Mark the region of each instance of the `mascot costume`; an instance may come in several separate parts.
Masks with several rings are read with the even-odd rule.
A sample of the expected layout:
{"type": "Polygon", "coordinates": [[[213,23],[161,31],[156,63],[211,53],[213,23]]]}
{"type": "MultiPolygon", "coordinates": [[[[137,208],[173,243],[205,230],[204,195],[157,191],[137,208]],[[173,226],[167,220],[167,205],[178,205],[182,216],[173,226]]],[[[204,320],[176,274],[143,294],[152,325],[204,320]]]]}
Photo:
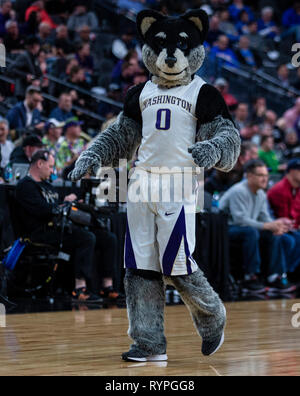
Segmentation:
{"type": "MultiPolygon", "coordinates": [[[[115,123],[98,136],[89,149],[81,154],[69,179],[76,181],[89,173],[95,175],[99,167],[117,166],[119,159],[131,159],[138,149],[136,167],[150,172],[154,168],[168,167],[217,169],[228,173],[234,166],[240,153],[240,137],[221,95],[214,87],[204,82],[196,73],[205,60],[204,41],[209,28],[208,14],[201,10],[192,10],[179,17],[167,17],[150,9],[139,13],[137,17],[137,28],[143,44],[143,61],[151,75],[151,81],[131,88],[125,98],[124,108],[115,123]]],[[[226,318],[225,307],[206,279],[192,257],[195,246],[195,213],[188,213],[185,203],[157,204],[144,202],[132,203],[128,201],[127,212],[128,220],[125,247],[125,262],[126,272],[124,281],[129,322],[128,334],[134,341],[129,351],[123,354],[122,358],[127,361],[167,361],[164,327],[165,284],[175,287],[189,310],[198,334],[202,337],[202,353],[206,356],[213,355],[223,344],[226,318]]]]}

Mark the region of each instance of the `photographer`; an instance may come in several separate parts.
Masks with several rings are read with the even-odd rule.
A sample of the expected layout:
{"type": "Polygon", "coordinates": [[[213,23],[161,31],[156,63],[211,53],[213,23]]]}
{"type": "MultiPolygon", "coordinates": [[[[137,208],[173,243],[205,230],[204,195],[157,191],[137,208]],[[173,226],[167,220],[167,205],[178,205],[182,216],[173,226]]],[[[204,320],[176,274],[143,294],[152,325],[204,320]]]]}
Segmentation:
{"type": "MultiPolygon", "coordinates": [[[[40,150],[34,154],[31,160],[29,175],[20,181],[17,186],[16,193],[16,197],[20,207],[18,213],[24,236],[30,237],[33,242],[40,243],[44,243],[53,246],[58,247],[61,239],[61,229],[52,225],[54,218],[60,211],[60,206],[59,197],[53,186],[47,181],[53,172],[55,160],[48,150],[40,150]]],[[[75,268],[75,289],[72,294],[73,300],[83,302],[100,302],[102,299],[94,295],[87,290],[87,285],[91,280],[93,265],[94,250],[96,243],[96,238],[94,234],[74,225],[66,229],[63,235],[63,249],[73,253],[75,268]]],[[[78,198],[73,194],[64,198],[64,202],[72,202],[78,198]]]]}

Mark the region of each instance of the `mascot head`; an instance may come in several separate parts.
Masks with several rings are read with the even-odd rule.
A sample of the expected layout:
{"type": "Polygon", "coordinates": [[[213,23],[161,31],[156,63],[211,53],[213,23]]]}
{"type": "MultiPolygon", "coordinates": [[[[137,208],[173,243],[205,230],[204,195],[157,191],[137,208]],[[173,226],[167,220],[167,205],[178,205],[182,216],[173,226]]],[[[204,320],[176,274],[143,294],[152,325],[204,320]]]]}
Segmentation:
{"type": "Polygon", "coordinates": [[[143,42],[143,60],[146,66],[153,76],[152,80],[155,84],[169,88],[180,85],[187,85],[191,82],[192,77],[203,64],[205,57],[205,52],[203,44],[209,28],[209,20],[207,14],[202,10],[192,10],[181,16],[176,18],[164,16],[156,11],[146,10],[139,13],[137,17],[137,27],[140,37],[143,42]]]}

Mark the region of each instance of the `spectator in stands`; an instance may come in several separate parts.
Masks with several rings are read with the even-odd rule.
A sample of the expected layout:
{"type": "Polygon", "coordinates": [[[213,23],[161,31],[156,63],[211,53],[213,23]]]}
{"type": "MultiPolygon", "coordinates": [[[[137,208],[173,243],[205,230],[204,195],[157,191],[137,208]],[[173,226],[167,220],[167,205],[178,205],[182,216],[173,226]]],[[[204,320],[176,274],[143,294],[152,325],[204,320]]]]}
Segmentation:
{"type": "Polygon", "coordinates": [[[279,30],[274,20],[274,10],[272,7],[268,6],[262,9],[261,13],[261,17],[258,21],[258,30],[260,35],[267,38],[272,39],[273,39],[278,36],[279,32],[279,30]]]}
{"type": "Polygon", "coordinates": [[[53,43],[56,48],[60,48],[64,49],[65,54],[70,54],[75,52],[75,48],[73,42],[69,39],[69,35],[68,31],[67,26],[62,24],[63,25],[59,25],[56,29],[56,34],[53,43]]]}
{"type": "Polygon", "coordinates": [[[30,36],[26,40],[25,44],[26,52],[19,54],[14,63],[10,66],[10,71],[16,78],[15,90],[15,94],[19,100],[25,99],[24,98],[27,86],[31,84],[42,76],[42,73],[40,68],[36,61],[36,58],[40,50],[40,43],[38,38],[30,36]]]}
{"type": "Polygon", "coordinates": [[[265,114],[265,117],[262,125],[262,129],[266,128],[264,127],[270,128],[272,134],[273,136],[273,132],[275,129],[278,118],[277,114],[273,111],[271,110],[267,110],[265,114]]]}
{"type": "Polygon", "coordinates": [[[266,99],[263,97],[258,97],[254,100],[252,108],[251,121],[256,124],[262,124],[264,121],[267,110],[267,106],[266,99]]]}
{"type": "Polygon", "coordinates": [[[93,33],[91,32],[91,28],[87,25],[81,25],[77,30],[77,37],[75,41],[76,46],[77,45],[80,44],[91,43],[91,41],[94,41],[96,37],[95,33],[93,33]]]}
{"type": "Polygon", "coordinates": [[[230,66],[238,66],[239,64],[238,60],[232,49],[229,48],[229,40],[227,36],[223,35],[221,35],[218,39],[216,44],[211,50],[209,55],[210,59],[214,62],[220,62],[225,65],[230,66]]]}
{"type": "Polygon", "coordinates": [[[12,141],[8,139],[9,135],[9,126],[7,121],[3,119],[1,120],[0,121],[0,146],[1,160],[0,167],[2,170],[8,165],[11,153],[12,153],[15,147],[12,141]]]}
{"type": "Polygon", "coordinates": [[[78,46],[76,56],[77,61],[78,59],[79,66],[83,68],[86,72],[90,74],[90,75],[93,74],[94,68],[94,60],[92,55],[91,54],[90,44],[88,43],[83,43],[78,46]]]}
{"type": "Polygon", "coordinates": [[[235,117],[234,120],[237,127],[240,130],[247,126],[248,121],[249,117],[249,107],[247,103],[239,103],[235,113],[235,117]]]}
{"type": "Polygon", "coordinates": [[[1,2],[0,19],[0,37],[4,37],[7,31],[6,24],[9,20],[15,20],[15,13],[13,9],[12,8],[12,2],[10,1],[3,1],[1,2]]]}
{"type": "Polygon", "coordinates": [[[53,33],[51,25],[47,22],[42,22],[39,26],[39,31],[37,36],[39,40],[40,44],[42,48],[47,49],[51,48],[51,46],[53,42],[53,33]]]}
{"type": "Polygon", "coordinates": [[[69,18],[67,24],[68,30],[72,32],[76,32],[78,28],[84,25],[86,25],[90,27],[92,31],[96,31],[99,25],[97,17],[95,13],[91,11],[88,11],[86,3],[86,1],[80,1],[75,7],[74,11],[70,17],[69,18]]]}
{"type": "Polygon", "coordinates": [[[235,22],[237,22],[241,13],[241,12],[245,11],[248,15],[250,20],[254,20],[254,16],[250,8],[249,7],[244,5],[244,1],[242,0],[233,0],[233,4],[228,8],[232,19],[235,22]]]}
{"type": "MultiPolygon", "coordinates": [[[[89,91],[91,87],[86,78],[85,72],[83,68],[79,66],[73,66],[70,71],[70,73],[69,77],[67,81],[72,84],[77,86],[84,90],[89,91]]],[[[72,92],[73,99],[73,103],[77,103],[79,106],[83,106],[87,105],[88,97],[87,95],[83,94],[75,89],[73,89],[72,92]]]]}
{"type": "Polygon", "coordinates": [[[250,18],[248,14],[244,9],[239,15],[239,18],[237,24],[236,22],[236,27],[240,35],[244,35],[249,34],[249,28],[250,18]]]}
{"type": "Polygon", "coordinates": [[[281,150],[285,149],[285,145],[284,144],[286,135],[289,130],[286,126],[286,122],[285,122],[284,118],[279,118],[276,123],[275,128],[274,126],[273,133],[274,141],[278,148],[282,149],[281,150]]]}
{"type": "Polygon", "coordinates": [[[30,162],[34,154],[39,150],[44,147],[44,146],[41,140],[38,136],[34,135],[27,135],[23,140],[22,146],[17,146],[11,154],[10,159],[9,161],[10,165],[17,164],[30,164],[30,162]]]}
{"type": "Polygon", "coordinates": [[[213,15],[210,20],[210,27],[206,38],[206,42],[208,43],[210,47],[213,47],[217,42],[220,36],[224,35],[224,33],[221,29],[220,24],[220,19],[217,15],[213,15]]]}
{"type": "Polygon", "coordinates": [[[284,277],[286,266],[286,253],[284,249],[283,239],[282,235],[290,230],[291,221],[287,219],[279,219],[274,221],[270,215],[268,208],[267,197],[264,191],[267,187],[268,181],[268,171],[264,163],[258,160],[248,162],[246,169],[247,180],[240,182],[229,189],[220,200],[220,208],[229,213],[229,231],[230,241],[241,244],[243,255],[243,266],[245,277],[244,288],[249,291],[257,293],[261,293],[266,291],[265,286],[260,283],[258,276],[261,272],[261,258],[259,241],[264,241],[264,245],[268,250],[269,263],[268,264],[268,284],[274,291],[277,290],[284,292],[294,291],[296,288],[288,283],[284,277]]]}
{"type": "Polygon", "coordinates": [[[259,68],[262,64],[262,62],[259,56],[254,52],[250,49],[250,42],[247,36],[241,36],[239,41],[237,50],[236,51],[237,58],[240,63],[249,67],[253,69],[255,69],[259,68]]]}
{"type": "Polygon", "coordinates": [[[72,111],[72,107],[73,105],[72,100],[72,96],[68,93],[62,93],[59,98],[58,107],[57,107],[51,112],[50,117],[51,119],[55,119],[61,122],[63,122],[67,121],[67,120],[75,117],[75,115],[72,111]]]}
{"type": "Polygon", "coordinates": [[[288,37],[286,36],[294,35],[299,43],[300,39],[300,1],[296,0],[291,8],[287,9],[284,13],[282,17],[282,23],[285,30],[282,35],[283,38],[288,37]]]}
{"type": "Polygon", "coordinates": [[[49,23],[52,29],[56,29],[56,24],[55,24],[50,16],[45,9],[45,2],[44,0],[40,0],[35,2],[26,10],[25,17],[25,21],[28,22],[30,18],[31,14],[35,13],[37,16],[39,21],[49,23]]]}
{"type": "Polygon", "coordinates": [[[57,149],[56,166],[59,173],[66,179],[68,174],[73,168],[75,163],[79,156],[86,148],[86,143],[81,137],[81,128],[82,122],[75,120],[71,120],[66,123],[64,129],[64,136],[58,144],[57,149]]]}
{"type": "Polygon", "coordinates": [[[266,135],[261,137],[261,146],[259,152],[259,157],[270,170],[271,173],[274,174],[285,171],[288,165],[284,164],[280,164],[280,162],[276,153],[274,150],[274,137],[269,135],[270,136],[266,135]]]}
{"type": "Polygon", "coordinates": [[[5,34],[3,42],[5,46],[7,52],[12,54],[19,53],[24,51],[25,40],[23,36],[20,35],[18,24],[16,21],[8,20],[5,25],[6,29],[6,34],[5,34]]]}
{"type": "Polygon", "coordinates": [[[295,124],[296,124],[297,120],[300,116],[300,96],[296,101],[294,106],[292,108],[285,112],[283,116],[286,122],[286,127],[289,128],[294,128],[295,124]]]}
{"type": "Polygon", "coordinates": [[[220,11],[219,16],[220,19],[219,28],[221,30],[222,34],[224,34],[229,38],[231,42],[235,42],[238,41],[239,35],[239,33],[237,29],[234,24],[230,21],[230,14],[228,10],[224,9],[220,11]]]}
{"type": "Polygon", "coordinates": [[[112,44],[112,52],[115,57],[120,60],[123,60],[126,56],[130,50],[136,50],[137,53],[140,53],[140,50],[137,44],[137,42],[135,38],[135,32],[133,29],[127,28],[120,38],[115,39],[112,44]]]}
{"type": "Polygon", "coordinates": [[[260,50],[261,51],[265,51],[266,49],[265,41],[263,37],[258,33],[258,24],[256,20],[249,22],[248,27],[248,33],[244,34],[248,37],[251,49],[256,51],[260,50]]]}
{"type": "Polygon", "coordinates": [[[7,119],[9,122],[10,129],[15,130],[18,137],[22,135],[29,130],[33,131],[35,130],[42,131],[44,127],[44,123],[41,118],[41,113],[38,109],[39,105],[41,104],[43,99],[39,88],[33,86],[29,86],[26,91],[25,101],[17,103],[12,109],[10,109],[7,115],[7,119]]]}
{"type": "MultiPolygon", "coordinates": [[[[287,172],[286,176],[279,182],[269,190],[268,194],[268,198],[272,208],[276,217],[284,217],[288,218],[294,222],[294,229],[299,230],[300,228],[300,158],[295,158],[288,163],[287,172]]],[[[299,245],[300,248],[300,242],[299,245]]]]}
{"type": "MultiPolygon", "coordinates": [[[[60,232],[57,231],[57,227],[48,226],[58,212],[60,203],[58,194],[48,180],[53,172],[55,161],[54,157],[47,151],[40,149],[32,159],[29,174],[17,184],[16,197],[21,209],[19,212],[24,234],[36,243],[44,243],[58,248],[60,241],[60,232]]],[[[72,225],[71,232],[66,231],[63,235],[63,245],[66,250],[73,254],[75,270],[75,289],[72,294],[73,300],[84,302],[98,302],[102,300],[87,290],[87,284],[91,282],[93,265],[94,251],[96,244],[96,238],[94,234],[78,226],[72,225]]],[[[64,198],[64,202],[72,202],[78,198],[73,194],[64,198]]]]}
{"type": "MultiPolygon", "coordinates": [[[[101,101],[98,107],[98,114],[108,120],[119,114],[120,110],[120,108],[115,106],[112,104],[104,102],[101,101]]],[[[122,98],[122,90],[121,86],[115,83],[111,83],[109,86],[107,93],[107,97],[117,102],[121,102],[122,98]]]]}
{"type": "Polygon", "coordinates": [[[49,150],[56,155],[57,145],[62,135],[63,129],[65,123],[52,118],[46,122],[45,127],[45,134],[42,140],[42,141],[45,146],[45,148],[49,150]]]}
{"type": "Polygon", "coordinates": [[[231,112],[234,112],[237,108],[238,104],[238,100],[232,95],[229,92],[229,83],[223,78],[218,78],[215,82],[215,86],[219,91],[222,95],[224,99],[226,104],[231,112]]]}
{"type": "Polygon", "coordinates": [[[287,161],[288,161],[295,158],[300,158],[300,141],[299,141],[297,133],[292,129],[291,129],[286,132],[285,139],[285,144],[286,146],[283,152],[283,156],[286,162],[287,161]]]}
{"type": "Polygon", "coordinates": [[[291,245],[289,251],[287,272],[294,272],[294,271],[300,263],[300,158],[290,160],[287,170],[287,175],[279,182],[272,187],[268,192],[268,196],[269,202],[276,218],[289,218],[293,223],[291,230],[294,230],[288,234],[289,241],[291,245]]]}
{"type": "MultiPolygon", "coordinates": [[[[50,70],[51,70],[50,74],[57,78],[62,80],[66,79],[66,69],[69,61],[67,55],[68,55],[68,51],[71,51],[70,47],[62,40],[63,41],[57,40],[56,39],[54,45],[56,53],[56,57],[51,66],[50,65],[50,70]]],[[[53,96],[59,96],[59,95],[61,91],[61,86],[58,84],[53,83],[53,88],[51,92],[53,96]]]]}
{"type": "Polygon", "coordinates": [[[290,76],[290,72],[286,64],[282,64],[284,65],[280,65],[277,70],[277,77],[280,81],[281,85],[285,88],[289,88],[290,86],[290,82],[289,78],[290,76]]]}
{"type": "Polygon", "coordinates": [[[256,145],[260,144],[260,133],[261,133],[259,125],[258,125],[253,122],[248,122],[240,131],[241,136],[243,141],[251,141],[251,142],[256,144],[256,145]]]}

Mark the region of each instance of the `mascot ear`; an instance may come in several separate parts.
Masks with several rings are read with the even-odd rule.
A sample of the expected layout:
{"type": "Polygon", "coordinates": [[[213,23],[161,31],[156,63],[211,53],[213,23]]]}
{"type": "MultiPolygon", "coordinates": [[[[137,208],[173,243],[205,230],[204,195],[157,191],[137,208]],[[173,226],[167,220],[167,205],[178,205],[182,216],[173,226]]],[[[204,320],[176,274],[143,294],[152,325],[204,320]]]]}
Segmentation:
{"type": "Polygon", "coordinates": [[[202,42],[204,42],[206,38],[209,28],[209,20],[208,16],[206,12],[200,9],[198,10],[193,10],[189,11],[183,15],[182,14],[182,18],[189,21],[193,23],[199,31],[201,35],[202,42]]]}
{"type": "Polygon", "coordinates": [[[155,11],[151,10],[144,10],[140,12],[139,12],[137,16],[136,23],[138,32],[140,36],[143,40],[145,40],[145,36],[148,31],[152,25],[154,23],[161,20],[165,19],[165,17],[161,14],[155,11]]]}

